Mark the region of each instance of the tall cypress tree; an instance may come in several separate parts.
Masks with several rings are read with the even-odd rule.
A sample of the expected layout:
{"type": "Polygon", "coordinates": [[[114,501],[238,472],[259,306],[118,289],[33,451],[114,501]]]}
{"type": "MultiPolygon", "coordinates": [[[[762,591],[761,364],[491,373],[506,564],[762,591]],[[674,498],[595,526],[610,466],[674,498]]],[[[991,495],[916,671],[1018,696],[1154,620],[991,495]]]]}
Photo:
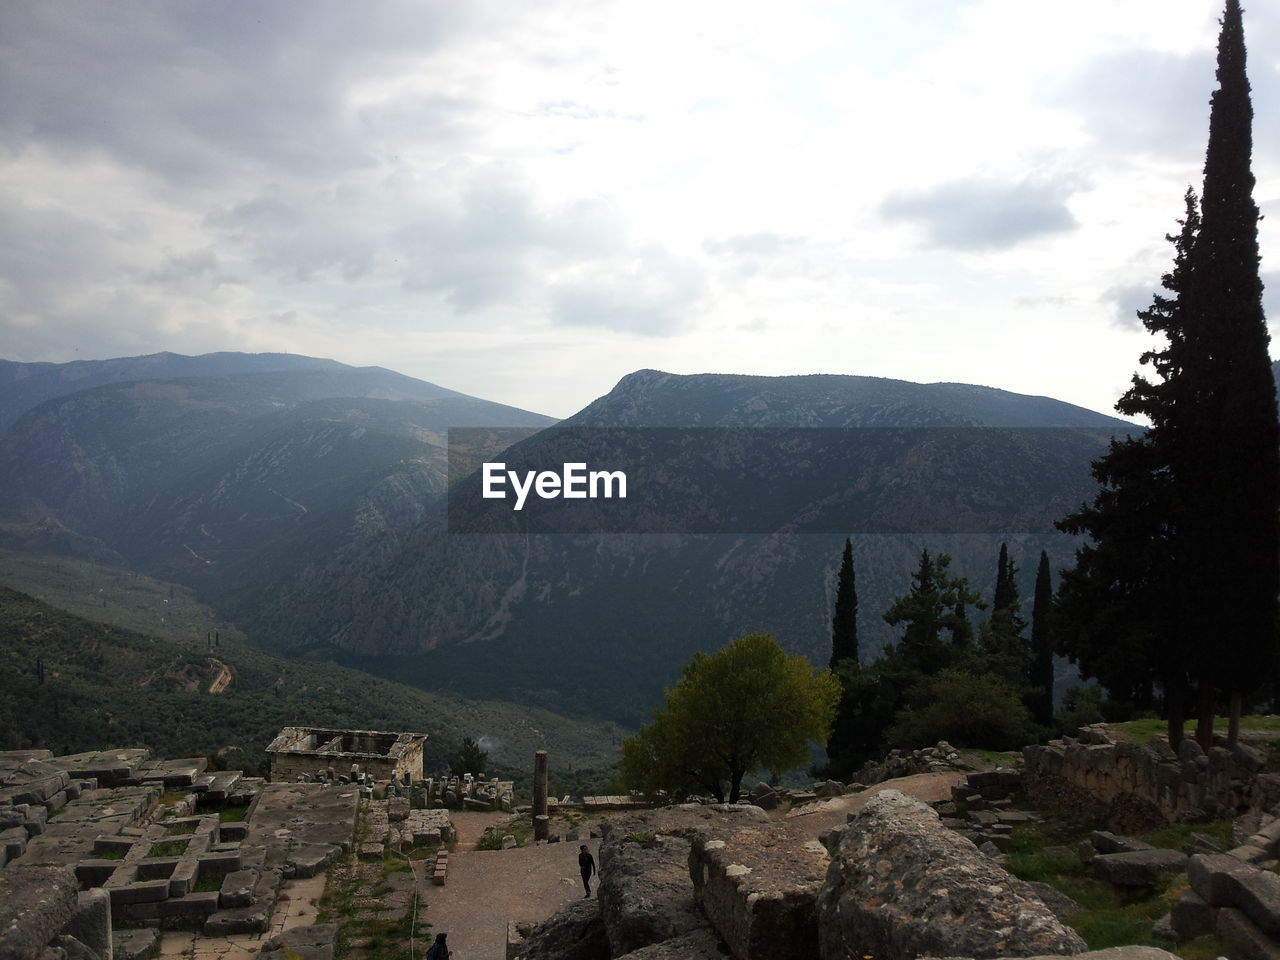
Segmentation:
{"type": "Polygon", "coordinates": [[[857,631],[857,612],[858,606],[851,540],[847,537],[838,576],[834,613],[831,626],[832,644],[830,667],[834,672],[841,660],[851,660],[856,664],[859,659],[859,647],[857,631]]]}
{"type": "Polygon", "coordinates": [[[1002,542],[1000,548],[998,558],[997,576],[993,599],[992,610],[993,614],[1013,606],[1019,601],[1014,568],[1008,557],[1007,544],[1002,542]]]}
{"type": "Polygon", "coordinates": [[[1032,659],[1030,673],[1030,683],[1034,692],[1031,706],[1035,722],[1045,726],[1051,725],[1053,718],[1053,690],[1054,676],[1050,614],[1052,603],[1051,573],[1047,553],[1042,550],[1039,560],[1033,602],[1031,625],[1032,659]]]}
{"type": "Polygon", "coordinates": [[[1217,70],[1218,89],[1213,93],[1201,205],[1200,231],[1189,258],[1189,279],[1183,296],[1188,314],[1188,365],[1181,375],[1190,379],[1194,398],[1177,451],[1181,463],[1174,477],[1180,501],[1188,506],[1185,524],[1186,562],[1195,557],[1197,577],[1193,622],[1201,639],[1195,648],[1194,669],[1231,696],[1234,740],[1241,699],[1270,674],[1280,581],[1280,433],[1259,274],[1258,210],[1252,196],[1252,109],[1239,0],[1227,0],[1219,40],[1217,70]]]}

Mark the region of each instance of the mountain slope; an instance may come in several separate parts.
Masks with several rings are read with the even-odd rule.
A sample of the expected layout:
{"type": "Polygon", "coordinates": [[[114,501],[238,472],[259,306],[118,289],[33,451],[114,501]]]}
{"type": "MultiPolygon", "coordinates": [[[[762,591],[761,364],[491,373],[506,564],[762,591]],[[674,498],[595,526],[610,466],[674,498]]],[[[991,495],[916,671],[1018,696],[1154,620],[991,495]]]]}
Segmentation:
{"type": "Polygon", "coordinates": [[[433,767],[466,736],[483,738],[496,766],[526,770],[532,750],[549,748],[559,764],[602,768],[611,763],[618,732],[609,726],[580,724],[536,710],[428,693],[329,664],[283,661],[256,650],[237,630],[217,620],[186,591],[122,570],[55,558],[0,557],[0,669],[0,750],[38,740],[51,749],[70,751],[146,744],[165,756],[221,753],[231,766],[262,764],[264,748],[283,725],[305,724],[428,732],[428,765],[433,767]],[[213,650],[205,638],[216,629],[220,639],[213,650]],[[43,684],[36,673],[38,657],[45,675],[43,684]],[[75,608],[79,616],[58,607],[75,608]]]}
{"type": "MultiPolygon", "coordinates": [[[[663,471],[679,489],[677,525],[725,506],[707,492],[723,490],[761,463],[743,461],[740,438],[791,426],[827,428],[798,433],[809,446],[767,451],[769,480],[792,510],[752,533],[560,535],[505,533],[460,535],[435,511],[366,554],[351,553],[340,563],[317,562],[246,624],[254,634],[295,652],[321,653],[429,686],[445,675],[462,689],[481,690],[523,701],[640,722],[690,654],[751,630],[773,631],[786,646],[822,663],[828,656],[831,586],[845,532],[863,531],[870,512],[891,506],[897,519],[910,521],[912,502],[940,512],[1005,489],[1019,511],[1012,527],[979,534],[947,534],[922,525],[914,535],[855,535],[864,655],[869,657],[893,636],[878,615],[904,590],[920,549],[952,552],[958,569],[984,588],[993,577],[999,542],[1007,539],[1019,568],[1030,573],[1042,547],[1060,564],[1069,558],[1074,543],[1060,534],[1022,532],[1051,529],[1051,521],[1092,494],[1089,461],[1104,448],[1107,435],[1136,429],[1128,423],[1051,400],[956,384],[925,385],[855,377],[678,376],[642,370],[562,424],[509,447],[502,456],[511,468],[562,463],[579,427],[705,427],[663,471]],[[915,428],[991,428],[1014,427],[1033,439],[1011,444],[1005,429],[972,430],[974,444],[944,445],[925,435],[868,460],[841,442],[844,427],[889,437],[891,425],[915,428]],[[820,502],[804,500],[813,462],[834,464],[836,494],[820,502]],[[804,517],[820,516],[823,524],[805,526],[804,517]]],[[[478,477],[456,484],[450,498],[476,496],[478,477]]]]}

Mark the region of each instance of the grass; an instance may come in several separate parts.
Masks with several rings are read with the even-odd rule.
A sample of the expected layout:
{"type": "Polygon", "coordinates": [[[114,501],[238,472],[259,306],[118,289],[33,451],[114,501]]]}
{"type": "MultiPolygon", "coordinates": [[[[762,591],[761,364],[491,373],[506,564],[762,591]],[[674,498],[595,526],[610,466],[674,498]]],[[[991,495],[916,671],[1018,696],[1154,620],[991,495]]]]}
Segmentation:
{"type": "Polygon", "coordinates": [[[219,811],[218,815],[220,823],[242,822],[246,819],[249,809],[247,805],[239,805],[237,806],[229,806],[219,811]]]}
{"type": "MultiPolygon", "coordinates": [[[[1145,743],[1158,736],[1163,736],[1167,731],[1167,722],[1157,718],[1145,718],[1127,722],[1108,725],[1110,730],[1133,742],[1145,743]]],[[[1241,717],[1240,727],[1241,731],[1266,732],[1280,731],[1280,716],[1253,715],[1241,717]]],[[[1214,717],[1214,731],[1226,734],[1228,726],[1228,717],[1214,717]]],[[[1195,720],[1190,720],[1187,729],[1188,733],[1194,732],[1195,720]]]]}
{"type": "Polygon", "coordinates": [[[1209,836],[1225,851],[1235,846],[1232,834],[1232,822],[1226,819],[1204,824],[1179,824],[1142,834],[1138,838],[1154,846],[1178,850],[1182,850],[1189,843],[1193,832],[1209,836]]]}
{"type": "Polygon", "coordinates": [[[978,770],[990,769],[1001,766],[1010,766],[1018,755],[1014,752],[988,750],[984,749],[964,749],[958,751],[961,763],[967,767],[978,770]]]}
{"type": "Polygon", "coordinates": [[[185,791],[169,791],[162,794],[159,800],[159,805],[164,806],[172,807],[185,800],[190,795],[185,791]]]}
{"type": "Polygon", "coordinates": [[[189,820],[185,822],[173,825],[167,828],[166,834],[170,836],[178,836],[191,835],[195,833],[198,826],[198,822],[194,820],[189,820]]]}
{"type": "Polygon", "coordinates": [[[93,859],[108,860],[124,860],[127,850],[119,848],[110,848],[100,851],[95,851],[93,855],[93,859]]]}
{"type": "Polygon", "coordinates": [[[193,892],[215,892],[220,890],[224,877],[220,874],[202,872],[197,878],[196,882],[193,887],[193,892]]]}
{"type": "MultiPolygon", "coordinates": [[[[1065,923],[1077,931],[1093,951],[1123,945],[1162,945],[1152,937],[1152,924],[1168,912],[1173,894],[1173,878],[1165,885],[1149,891],[1123,892],[1103,881],[1094,878],[1075,852],[1075,847],[1092,830],[1089,825],[1076,822],[1053,821],[1042,824],[1029,824],[1016,827],[1013,834],[1013,848],[1006,860],[1005,867],[1020,879],[1047,883],[1076,901],[1082,909],[1066,918],[1065,923]]],[[[1162,838],[1175,843],[1177,838],[1172,831],[1165,831],[1169,835],[1162,838]]]]}
{"type": "Polygon", "coordinates": [[[532,823],[529,817],[516,815],[501,823],[488,826],[475,846],[477,850],[500,850],[502,838],[507,835],[513,836],[518,847],[526,846],[532,837],[532,823]]]}
{"type": "Polygon", "coordinates": [[[1184,960],[1216,960],[1220,957],[1229,956],[1230,947],[1226,942],[1214,935],[1206,935],[1186,942],[1178,946],[1174,952],[1184,960]]]}
{"type": "Polygon", "coordinates": [[[148,858],[161,858],[180,857],[186,852],[187,841],[183,840],[158,841],[152,845],[147,854],[148,858]]]}

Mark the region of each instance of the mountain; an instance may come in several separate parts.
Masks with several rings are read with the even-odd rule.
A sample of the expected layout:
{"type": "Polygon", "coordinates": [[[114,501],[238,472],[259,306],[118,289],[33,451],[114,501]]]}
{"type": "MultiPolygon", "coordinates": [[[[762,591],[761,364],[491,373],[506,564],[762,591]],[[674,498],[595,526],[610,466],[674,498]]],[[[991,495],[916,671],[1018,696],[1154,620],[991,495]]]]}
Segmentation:
{"type": "MultiPolygon", "coordinates": [[[[1052,521],[1092,495],[1089,465],[1111,434],[1137,430],[1132,424],[1053,400],[958,384],[920,384],[861,377],[680,376],[641,370],[571,418],[505,450],[507,466],[552,465],[581,449],[581,432],[602,429],[642,469],[649,437],[676,438],[677,457],[661,466],[669,487],[676,490],[660,520],[674,523],[676,533],[532,534],[496,525],[490,533],[459,534],[438,506],[412,528],[399,528],[368,551],[315,562],[245,624],[251,633],[290,653],[328,656],[427,686],[438,685],[633,722],[642,721],[691,653],[752,630],[769,630],[789,648],[825,663],[835,569],[846,532],[854,535],[865,656],[894,638],[878,615],[904,590],[921,549],[951,552],[957,569],[985,589],[993,579],[999,542],[1008,540],[1028,597],[1038,551],[1045,547],[1059,565],[1072,555],[1072,539],[1049,531],[1052,521]],[[701,518],[728,509],[720,495],[750,471],[768,476],[771,515],[749,517],[743,532],[689,533],[701,518]],[[976,517],[993,497],[1017,510],[1006,527],[989,519],[980,533],[948,532],[945,524],[916,526],[916,533],[862,533],[875,518],[899,529],[924,508],[941,518],[964,509],[976,517]]],[[[479,478],[471,476],[452,487],[450,501],[478,499],[479,478]]]]}
{"type": "MultiPolygon", "coordinates": [[[[130,382],[93,388],[49,400],[22,415],[0,438],[0,489],[5,503],[0,543],[28,551],[52,550],[115,563],[197,587],[227,615],[239,617],[265,603],[315,557],[341,558],[357,543],[374,550],[385,530],[415,525],[443,494],[448,480],[446,438],[451,427],[521,426],[532,430],[554,423],[550,418],[468,396],[378,368],[353,368],[325,362],[318,368],[130,382]]],[[[473,453],[482,456],[501,440],[488,445],[481,439],[473,453]]]]}
{"type": "Polygon", "coordinates": [[[49,399],[113,383],[186,377],[312,369],[337,369],[344,366],[336,361],[284,354],[249,354],[226,352],[191,357],[164,352],[147,356],[61,363],[26,363],[0,359],[0,432],[26,411],[49,399]]]}
{"type": "Polygon", "coordinates": [[[258,768],[265,759],[264,749],[282,726],[301,724],[427,732],[428,767],[435,769],[466,735],[483,740],[496,769],[527,770],[534,749],[550,749],[559,774],[571,767],[601,770],[611,764],[618,731],[606,725],[575,722],[526,707],[429,693],[332,664],[280,660],[256,649],[236,630],[193,599],[189,591],[126,571],[67,559],[0,556],[0,672],[0,750],[36,744],[64,752],[145,744],[162,756],[219,755],[232,767],[258,768]],[[217,630],[217,647],[208,640],[217,630]]]}

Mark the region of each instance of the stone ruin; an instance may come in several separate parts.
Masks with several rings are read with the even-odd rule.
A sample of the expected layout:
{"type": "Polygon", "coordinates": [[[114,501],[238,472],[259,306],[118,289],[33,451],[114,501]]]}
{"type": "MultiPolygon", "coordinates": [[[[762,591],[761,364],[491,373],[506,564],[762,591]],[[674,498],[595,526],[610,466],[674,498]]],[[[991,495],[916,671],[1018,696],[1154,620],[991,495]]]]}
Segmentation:
{"type": "MultiPolygon", "coordinates": [[[[307,777],[310,782],[272,783],[234,771],[209,772],[206,759],[154,760],[145,748],[56,756],[45,750],[0,752],[0,960],[128,960],[155,955],[160,927],[192,929],[209,938],[240,934],[263,935],[263,955],[283,949],[306,960],[331,960],[335,928],[324,924],[285,931],[278,910],[292,881],[322,874],[337,856],[352,849],[360,801],[371,797],[373,778],[361,773],[307,777]]],[[[447,810],[409,809],[410,798],[388,795],[385,803],[368,804],[378,848],[446,844],[454,835],[447,810]]]]}
{"type": "Polygon", "coordinates": [[[271,764],[271,779],[276,782],[294,780],[300,776],[311,777],[321,774],[330,779],[347,775],[347,770],[358,769],[378,781],[399,777],[416,779],[422,777],[426,734],[294,727],[285,727],[266,748],[271,764]]]}

